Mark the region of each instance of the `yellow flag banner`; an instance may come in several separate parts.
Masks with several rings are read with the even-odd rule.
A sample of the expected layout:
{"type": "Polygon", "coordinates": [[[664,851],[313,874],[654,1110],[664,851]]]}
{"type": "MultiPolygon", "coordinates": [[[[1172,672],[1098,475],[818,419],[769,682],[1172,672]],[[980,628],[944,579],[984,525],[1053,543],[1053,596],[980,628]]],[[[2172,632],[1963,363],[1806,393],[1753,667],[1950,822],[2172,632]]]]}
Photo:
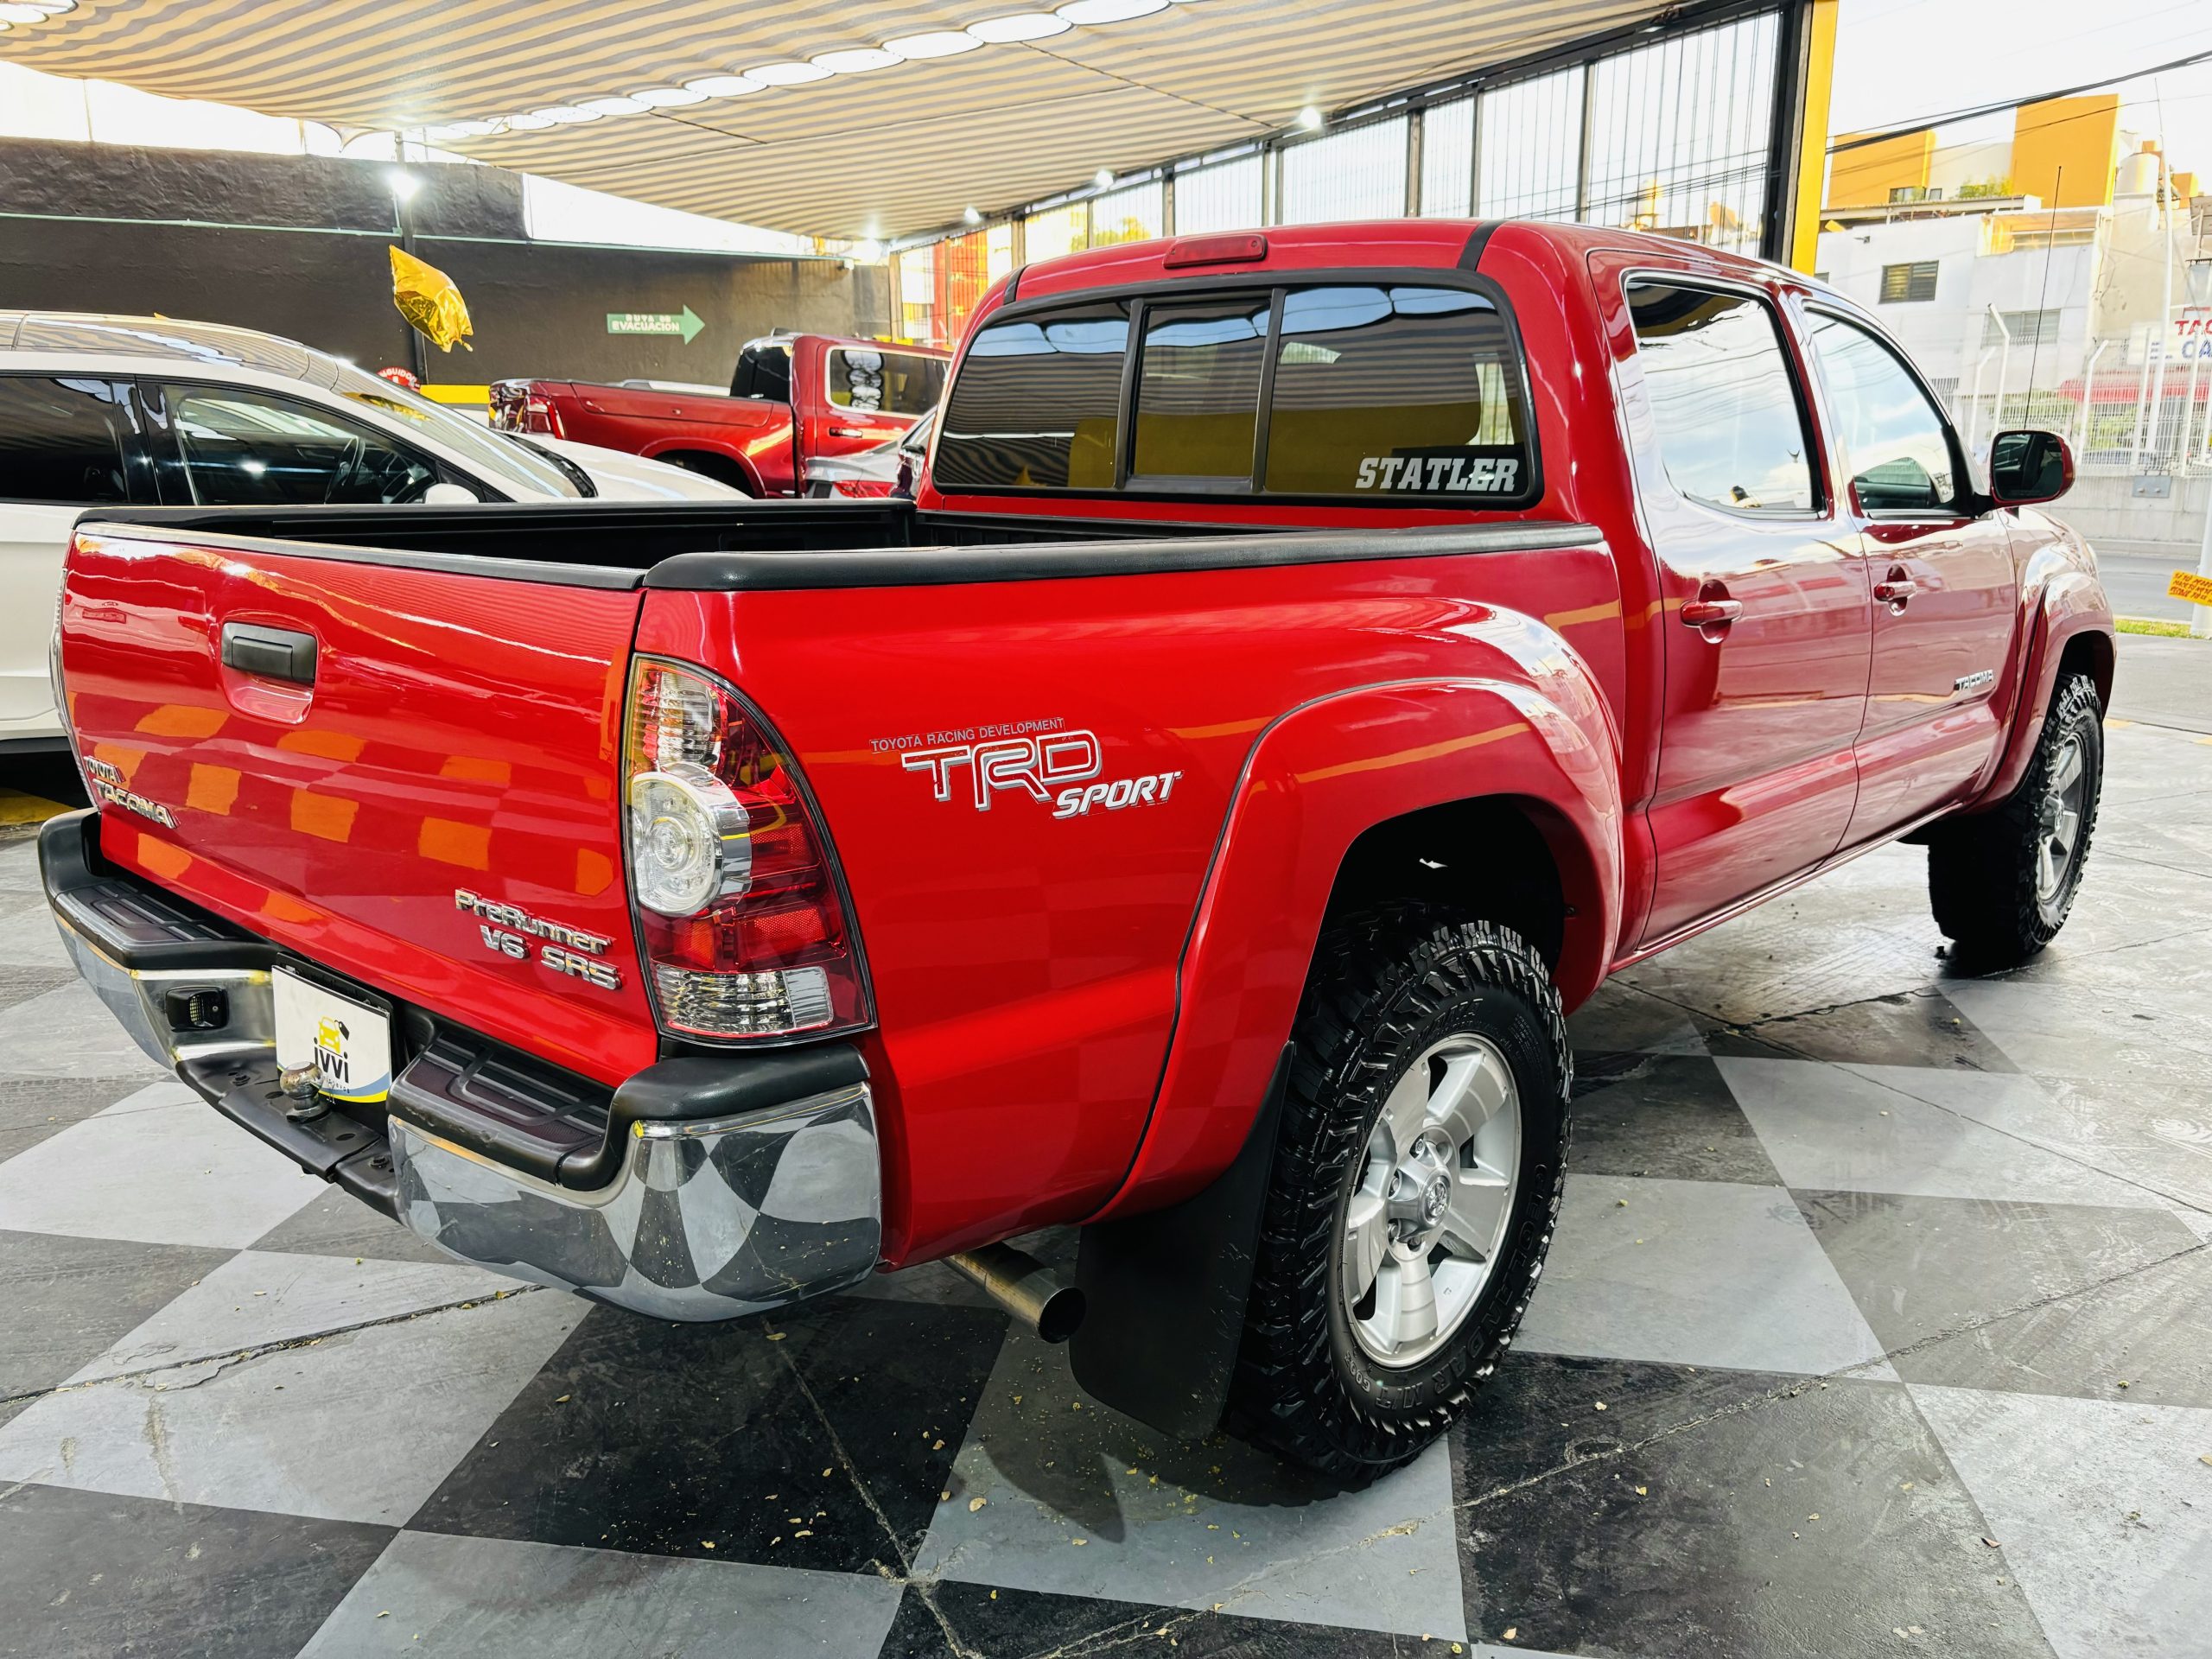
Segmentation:
{"type": "Polygon", "coordinates": [[[467,340],[474,331],[465,302],[454,283],[445,273],[395,245],[390,247],[395,305],[410,324],[442,350],[449,353],[455,342],[473,352],[467,340]]]}

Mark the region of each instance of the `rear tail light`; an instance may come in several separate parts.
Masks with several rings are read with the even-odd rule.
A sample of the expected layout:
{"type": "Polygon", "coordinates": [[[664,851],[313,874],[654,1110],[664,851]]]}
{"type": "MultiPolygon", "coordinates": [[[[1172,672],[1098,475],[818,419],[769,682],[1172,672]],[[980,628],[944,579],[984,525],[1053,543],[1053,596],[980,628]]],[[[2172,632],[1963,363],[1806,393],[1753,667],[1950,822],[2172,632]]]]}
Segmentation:
{"type": "Polygon", "coordinates": [[[844,1031],[865,1026],[872,1017],[866,978],[837,870],[820,820],[789,753],[753,709],[733,690],[698,670],[642,657],[634,661],[629,689],[625,785],[627,850],[633,899],[658,1022],[669,1033],[710,1040],[748,1040],[844,1031]]]}

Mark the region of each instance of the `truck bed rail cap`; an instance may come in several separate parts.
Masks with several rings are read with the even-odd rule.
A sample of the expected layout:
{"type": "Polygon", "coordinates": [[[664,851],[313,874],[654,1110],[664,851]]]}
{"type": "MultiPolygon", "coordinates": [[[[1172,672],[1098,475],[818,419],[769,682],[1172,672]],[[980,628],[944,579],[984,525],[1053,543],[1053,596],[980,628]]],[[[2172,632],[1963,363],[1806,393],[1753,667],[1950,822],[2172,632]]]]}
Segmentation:
{"type": "Polygon", "coordinates": [[[654,566],[643,579],[647,588],[697,591],[755,591],[883,588],[1064,579],[1396,559],[1593,546],[1601,543],[1601,532],[1588,524],[1553,521],[1351,531],[1291,531],[1172,537],[827,551],[705,552],[676,555],[654,566]]]}
{"type": "MultiPolygon", "coordinates": [[[[200,547],[251,554],[327,559],[344,563],[429,570],[503,581],[618,590],[635,588],[641,580],[638,571],[611,567],[502,558],[232,534],[181,524],[174,527],[106,519],[93,516],[79,519],[73,533],[106,539],[153,542],[172,546],[200,547]]],[[[410,512],[416,509],[396,506],[394,512],[410,512]]]]}

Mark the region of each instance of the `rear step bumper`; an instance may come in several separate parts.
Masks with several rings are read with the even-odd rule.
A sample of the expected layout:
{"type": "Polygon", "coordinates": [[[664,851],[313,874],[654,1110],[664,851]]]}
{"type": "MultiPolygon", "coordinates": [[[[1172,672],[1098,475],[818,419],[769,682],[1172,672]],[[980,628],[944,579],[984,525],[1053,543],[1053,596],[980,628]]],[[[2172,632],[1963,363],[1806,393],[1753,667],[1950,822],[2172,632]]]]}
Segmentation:
{"type": "MultiPolygon", "coordinates": [[[[663,1319],[705,1321],[754,1313],[861,1281],[876,1267],[880,1244],[880,1167],[871,1093],[859,1052],[842,1044],[753,1057],[678,1057],[647,1067],[613,1091],[598,1145],[559,1157],[541,1174],[515,1167],[484,1148],[518,1145],[511,1118],[537,1064],[472,1033],[442,1028],[395,1073],[393,1111],[333,1109],[302,1122],[278,1084],[270,970],[286,953],[100,860],[95,815],[85,811],[49,821],[40,836],[42,876],[62,938],[80,973],[143,1049],[243,1128],[462,1260],[663,1319]],[[472,1115],[470,1078],[496,1074],[505,1118],[472,1115]]],[[[574,1129],[573,1098],[550,1103],[544,1116],[574,1129]]]]}

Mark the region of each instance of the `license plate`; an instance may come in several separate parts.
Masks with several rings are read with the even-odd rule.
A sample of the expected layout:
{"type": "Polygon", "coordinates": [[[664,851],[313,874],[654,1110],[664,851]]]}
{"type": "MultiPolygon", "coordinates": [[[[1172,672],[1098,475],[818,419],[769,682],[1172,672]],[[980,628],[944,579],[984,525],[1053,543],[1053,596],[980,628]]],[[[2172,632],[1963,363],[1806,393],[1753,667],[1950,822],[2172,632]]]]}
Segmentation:
{"type": "Polygon", "coordinates": [[[279,966],[272,970],[276,1058],[281,1068],[313,1065],[322,1093],[336,1100],[377,1103],[388,1097],[391,1082],[390,1022],[384,1013],[329,991],[279,966]]]}

